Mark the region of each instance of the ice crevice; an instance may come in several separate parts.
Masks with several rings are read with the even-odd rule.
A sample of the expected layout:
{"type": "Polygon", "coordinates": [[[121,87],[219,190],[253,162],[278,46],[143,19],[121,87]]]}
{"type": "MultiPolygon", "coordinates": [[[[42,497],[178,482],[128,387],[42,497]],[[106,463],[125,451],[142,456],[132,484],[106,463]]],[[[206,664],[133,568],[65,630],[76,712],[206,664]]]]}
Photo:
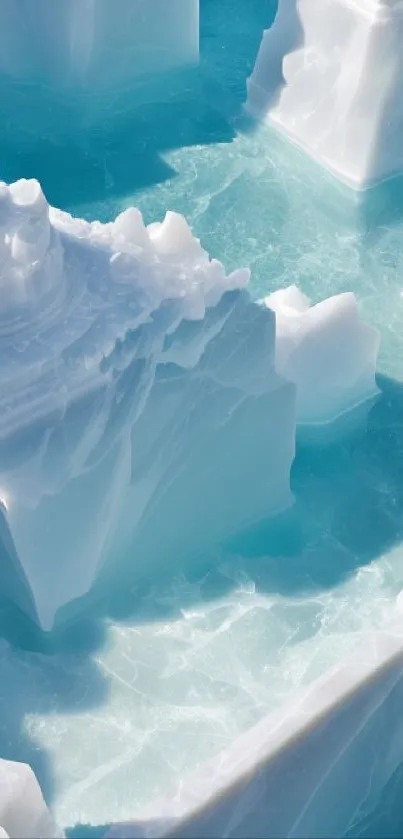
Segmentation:
{"type": "Polygon", "coordinates": [[[168,211],[163,222],[146,226],[138,209],[128,208],[111,223],[86,222],[49,206],[37,181],[23,180],[11,185],[0,183],[0,541],[5,572],[1,590],[46,631],[105,574],[113,574],[121,561],[130,561],[134,575],[155,574],[194,550],[205,551],[241,528],[291,505],[290,470],[294,458],[296,426],[328,423],[376,394],[375,371],[379,340],[377,331],[360,320],[355,296],[346,293],[314,305],[295,287],[276,292],[256,303],[248,292],[249,271],[243,268],[227,275],[221,263],[208,256],[182,216],[168,211]]]}

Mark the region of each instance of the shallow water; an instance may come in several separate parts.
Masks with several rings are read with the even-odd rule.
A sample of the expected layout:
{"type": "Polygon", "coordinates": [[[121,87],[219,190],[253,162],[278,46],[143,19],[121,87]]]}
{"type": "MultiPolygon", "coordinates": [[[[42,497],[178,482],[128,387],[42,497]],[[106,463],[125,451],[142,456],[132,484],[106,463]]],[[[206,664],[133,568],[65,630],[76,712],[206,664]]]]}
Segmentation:
{"type": "Polygon", "coordinates": [[[367,628],[387,625],[400,632],[401,602],[396,598],[403,587],[403,333],[401,326],[403,311],[403,187],[398,180],[357,199],[266,127],[254,128],[242,113],[245,85],[259,42],[259,32],[273,19],[274,3],[242,0],[202,0],[202,69],[184,76],[181,94],[162,106],[143,106],[124,134],[113,137],[92,135],[68,154],[60,143],[44,154],[42,146],[27,151],[22,143],[12,151],[0,137],[1,176],[11,181],[19,176],[39,176],[50,201],[79,215],[107,219],[134,202],[151,222],[170,208],[185,213],[208,251],[231,268],[247,265],[252,268],[252,288],[255,295],[295,282],[315,300],[346,289],[356,291],[364,315],[381,329],[380,397],[354,428],[343,432],[336,441],[299,444],[292,480],[296,501],[294,510],[276,524],[265,523],[180,577],[170,568],[165,580],[151,581],[142,591],[131,590],[129,580],[73,629],[43,643],[6,611],[1,613],[0,755],[31,762],[62,825],[90,823],[94,826],[135,816],[176,779],[228,744],[240,732],[364,641],[367,628]]]}

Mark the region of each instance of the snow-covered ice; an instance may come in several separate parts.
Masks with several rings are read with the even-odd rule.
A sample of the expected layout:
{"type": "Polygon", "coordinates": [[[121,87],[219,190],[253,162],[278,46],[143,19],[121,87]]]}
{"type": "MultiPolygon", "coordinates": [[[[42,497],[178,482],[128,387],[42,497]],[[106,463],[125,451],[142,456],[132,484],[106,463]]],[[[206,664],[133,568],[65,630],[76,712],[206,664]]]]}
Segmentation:
{"type": "Polygon", "coordinates": [[[373,394],[378,337],[376,331],[359,323],[353,297],[340,297],[306,311],[307,304],[294,288],[270,299],[279,319],[279,341],[276,346],[275,312],[252,301],[246,289],[250,272],[240,269],[227,276],[221,263],[209,258],[181,215],[168,212],[163,222],[145,226],[140,211],[129,207],[113,223],[86,222],[49,207],[37,181],[23,181],[1,188],[0,219],[1,291],[0,324],[0,464],[1,534],[4,554],[2,590],[45,629],[52,628],[59,610],[89,592],[101,574],[114,574],[121,561],[130,561],[135,579],[164,570],[172,560],[208,550],[255,521],[286,508],[292,501],[289,477],[294,455],[296,390],[301,421],[324,422],[373,394]],[[290,335],[294,350],[287,349],[290,335]]]}
{"type": "Polygon", "coordinates": [[[360,189],[403,170],[403,154],[401,140],[403,101],[401,94],[403,15],[402,0],[316,0],[280,0],[277,17],[272,28],[265,32],[254,70],[248,84],[248,108],[259,115],[267,115],[272,122],[306,150],[316,160],[324,165],[344,181],[360,189]]]}
{"type": "Polygon", "coordinates": [[[0,759],[0,837],[12,839],[63,839],[64,834],[56,825],[44,801],[39,785],[31,768],[26,764],[4,760],[0,759]]]}

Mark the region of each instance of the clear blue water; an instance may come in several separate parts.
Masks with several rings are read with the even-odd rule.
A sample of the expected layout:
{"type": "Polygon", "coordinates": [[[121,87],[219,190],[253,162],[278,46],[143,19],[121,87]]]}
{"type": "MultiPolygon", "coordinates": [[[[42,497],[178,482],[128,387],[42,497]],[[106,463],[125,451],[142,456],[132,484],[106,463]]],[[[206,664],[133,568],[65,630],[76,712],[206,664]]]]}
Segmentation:
{"type": "Polygon", "coordinates": [[[48,145],[9,141],[0,134],[0,177],[7,179],[38,176],[51,202],[84,217],[107,220],[132,202],[140,207],[148,222],[162,217],[167,208],[185,213],[208,251],[231,268],[247,265],[253,270],[252,291],[257,295],[295,282],[315,300],[346,289],[356,291],[364,315],[382,331],[382,348],[379,364],[381,397],[352,431],[345,431],[335,441],[299,446],[292,479],[296,502],[292,514],[275,523],[264,522],[204,565],[180,575],[170,568],[165,579],[151,581],[140,591],[131,591],[130,581],[70,631],[41,640],[5,609],[0,613],[0,755],[31,762],[62,825],[88,824],[88,836],[105,822],[136,816],[174,781],[230,742],[238,733],[365,640],[368,627],[389,626],[400,632],[401,614],[395,600],[403,585],[403,295],[403,186],[398,180],[357,199],[265,127],[253,128],[242,113],[246,82],[258,48],[260,33],[273,19],[276,3],[266,0],[202,0],[201,70],[184,75],[181,94],[158,105],[144,105],[114,137],[100,130],[87,137],[48,145]]]}

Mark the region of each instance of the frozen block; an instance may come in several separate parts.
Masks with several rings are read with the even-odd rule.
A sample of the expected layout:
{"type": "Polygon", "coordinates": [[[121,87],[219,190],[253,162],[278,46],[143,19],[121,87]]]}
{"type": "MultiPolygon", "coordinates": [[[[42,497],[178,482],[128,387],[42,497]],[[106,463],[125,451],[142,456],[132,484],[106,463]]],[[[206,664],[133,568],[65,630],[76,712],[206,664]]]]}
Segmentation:
{"type": "Polygon", "coordinates": [[[376,329],[360,319],[356,300],[352,292],[334,296],[314,305],[296,286],[275,292],[265,298],[264,303],[276,313],[276,368],[279,374],[297,385],[297,423],[313,425],[332,422],[343,414],[376,395],[378,391],[375,376],[380,337],[376,329]]]}

